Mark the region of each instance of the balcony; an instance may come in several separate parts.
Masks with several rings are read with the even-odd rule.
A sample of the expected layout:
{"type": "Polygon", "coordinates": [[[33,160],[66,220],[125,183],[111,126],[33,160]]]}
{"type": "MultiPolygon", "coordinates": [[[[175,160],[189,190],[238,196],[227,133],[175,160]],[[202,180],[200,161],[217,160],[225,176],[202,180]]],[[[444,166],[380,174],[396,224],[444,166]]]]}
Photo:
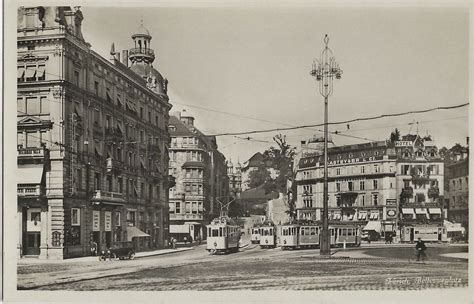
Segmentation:
{"type": "Polygon", "coordinates": [[[413,188],[411,187],[407,187],[403,189],[402,188],[401,197],[404,198],[412,198],[413,196],[413,188]]]}
{"type": "Polygon", "coordinates": [[[105,202],[113,202],[124,203],[124,195],[121,193],[104,191],[102,190],[96,190],[93,195],[92,201],[105,202]]]}
{"type": "Polygon", "coordinates": [[[170,149],[190,149],[205,150],[205,148],[201,143],[195,144],[176,143],[171,143],[170,149]]]}
{"type": "Polygon", "coordinates": [[[184,181],[189,182],[196,182],[203,183],[204,180],[203,177],[191,176],[185,176],[184,179],[184,181]]]}
{"type": "Polygon", "coordinates": [[[144,56],[152,58],[155,58],[154,50],[150,49],[140,48],[133,48],[129,50],[129,57],[140,56],[144,56]]]}
{"type": "Polygon", "coordinates": [[[170,220],[203,220],[203,214],[176,214],[170,213],[169,216],[170,220]]]}
{"type": "Polygon", "coordinates": [[[429,189],[428,190],[428,197],[431,198],[438,198],[439,196],[439,188],[437,187],[433,187],[429,189]]]}
{"type": "Polygon", "coordinates": [[[42,193],[42,188],[40,185],[26,186],[22,185],[17,187],[17,195],[20,197],[39,197],[42,193]]]}
{"type": "Polygon", "coordinates": [[[101,138],[103,135],[103,129],[98,123],[94,123],[93,126],[92,130],[93,134],[93,137],[96,138],[101,138]]]}
{"type": "Polygon", "coordinates": [[[17,149],[18,153],[18,159],[41,159],[45,157],[45,151],[43,147],[25,148],[22,147],[24,146],[19,145],[17,149]]]}
{"type": "Polygon", "coordinates": [[[105,135],[107,140],[117,140],[121,141],[123,138],[123,134],[119,129],[115,128],[107,127],[109,128],[105,128],[105,135]]]}
{"type": "Polygon", "coordinates": [[[113,172],[111,171],[118,172],[119,172],[123,170],[123,166],[122,162],[114,159],[108,158],[106,161],[107,168],[107,172],[113,172]]]}

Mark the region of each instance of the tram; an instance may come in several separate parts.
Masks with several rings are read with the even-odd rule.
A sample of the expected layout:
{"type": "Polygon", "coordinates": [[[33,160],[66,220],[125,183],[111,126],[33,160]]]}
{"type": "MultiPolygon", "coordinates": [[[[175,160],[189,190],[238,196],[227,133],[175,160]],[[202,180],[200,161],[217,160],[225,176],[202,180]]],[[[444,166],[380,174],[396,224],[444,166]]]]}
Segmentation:
{"type": "Polygon", "coordinates": [[[266,223],[268,224],[264,224],[259,228],[260,234],[260,247],[263,248],[275,248],[277,244],[277,238],[276,234],[277,230],[275,226],[271,223],[266,223]]]}
{"type": "Polygon", "coordinates": [[[211,254],[225,254],[238,251],[241,234],[241,230],[240,226],[235,223],[232,219],[226,216],[222,216],[215,219],[207,226],[207,251],[211,254]]]}
{"type": "MultiPolygon", "coordinates": [[[[322,229],[321,225],[313,223],[301,223],[299,224],[287,224],[278,226],[279,230],[278,244],[282,250],[293,249],[316,248],[320,246],[321,235],[322,229]]],[[[330,244],[332,247],[347,246],[360,246],[361,242],[361,227],[354,225],[330,225],[329,228],[330,240],[330,244]]]]}
{"type": "Polygon", "coordinates": [[[260,230],[258,226],[253,226],[255,227],[251,228],[251,243],[254,244],[260,244],[260,230]]]}

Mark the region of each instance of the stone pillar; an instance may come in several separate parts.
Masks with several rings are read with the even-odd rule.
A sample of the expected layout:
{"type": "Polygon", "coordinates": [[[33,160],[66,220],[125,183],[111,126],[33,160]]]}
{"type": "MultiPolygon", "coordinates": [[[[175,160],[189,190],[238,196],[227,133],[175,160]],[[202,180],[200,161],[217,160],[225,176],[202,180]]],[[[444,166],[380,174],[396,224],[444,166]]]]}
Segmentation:
{"type": "Polygon", "coordinates": [[[21,258],[22,254],[23,246],[23,220],[22,207],[20,206],[19,205],[17,213],[18,221],[19,227],[18,225],[19,230],[17,246],[17,254],[18,258],[21,258]]]}

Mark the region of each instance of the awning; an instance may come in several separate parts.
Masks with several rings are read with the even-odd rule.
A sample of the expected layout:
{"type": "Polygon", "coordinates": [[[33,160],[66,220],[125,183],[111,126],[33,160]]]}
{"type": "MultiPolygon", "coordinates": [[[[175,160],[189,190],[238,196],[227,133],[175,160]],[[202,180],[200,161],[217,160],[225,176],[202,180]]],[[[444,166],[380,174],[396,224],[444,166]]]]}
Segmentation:
{"type": "Polygon", "coordinates": [[[441,209],[439,208],[429,208],[429,213],[432,214],[442,214],[441,209]]]}
{"type": "Polygon", "coordinates": [[[190,232],[190,228],[188,224],[183,224],[185,225],[169,225],[170,230],[168,231],[171,233],[178,233],[189,234],[190,232]]]}
{"type": "Polygon", "coordinates": [[[402,213],[405,214],[415,214],[414,209],[412,208],[402,208],[402,213]]]}
{"type": "Polygon", "coordinates": [[[416,214],[427,214],[427,210],[424,208],[416,208],[415,210],[416,214]]]}
{"type": "Polygon", "coordinates": [[[17,78],[22,78],[24,74],[25,70],[23,67],[19,67],[21,68],[18,68],[17,73],[17,78]]]}
{"type": "Polygon", "coordinates": [[[34,77],[36,72],[36,68],[34,67],[27,67],[25,73],[25,78],[30,78],[34,77]]]}
{"type": "Polygon", "coordinates": [[[18,167],[18,184],[40,184],[43,174],[44,167],[42,163],[41,165],[34,165],[22,166],[18,167]]]}
{"type": "Polygon", "coordinates": [[[144,232],[133,226],[128,226],[126,227],[127,233],[127,240],[131,242],[134,237],[149,237],[150,235],[144,232]]]}
{"type": "Polygon", "coordinates": [[[369,221],[365,227],[364,226],[363,230],[375,230],[373,231],[380,232],[381,230],[381,222],[379,221],[369,221]]]}
{"type": "Polygon", "coordinates": [[[37,71],[37,75],[35,76],[39,77],[39,78],[44,76],[45,71],[45,67],[43,66],[39,66],[37,71]]]}

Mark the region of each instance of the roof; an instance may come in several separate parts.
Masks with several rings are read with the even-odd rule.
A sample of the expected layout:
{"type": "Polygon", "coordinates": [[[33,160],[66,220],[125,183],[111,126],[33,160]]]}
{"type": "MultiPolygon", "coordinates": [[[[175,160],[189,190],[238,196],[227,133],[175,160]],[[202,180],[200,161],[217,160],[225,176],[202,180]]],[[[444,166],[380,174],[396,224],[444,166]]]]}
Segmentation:
{"type": "Polygon", "coordinates": [[[143,35],[146,36],[150,36],[150,32],[142,25],[144,24],[140,24],[140,25],[135,33],[132,37],[135,36],[143,35]]]}
{"type": "Polygon", "coordinates": [[[170,116],[169,120],[169,124],[175,126],[175,130],[170,130],[169,132],[171,137],[176,136],[186,136],[193,137],[197,136],[197,134],[191,131],[187,125],[180,121],[177,117],[173,116],[170,116]]]}

